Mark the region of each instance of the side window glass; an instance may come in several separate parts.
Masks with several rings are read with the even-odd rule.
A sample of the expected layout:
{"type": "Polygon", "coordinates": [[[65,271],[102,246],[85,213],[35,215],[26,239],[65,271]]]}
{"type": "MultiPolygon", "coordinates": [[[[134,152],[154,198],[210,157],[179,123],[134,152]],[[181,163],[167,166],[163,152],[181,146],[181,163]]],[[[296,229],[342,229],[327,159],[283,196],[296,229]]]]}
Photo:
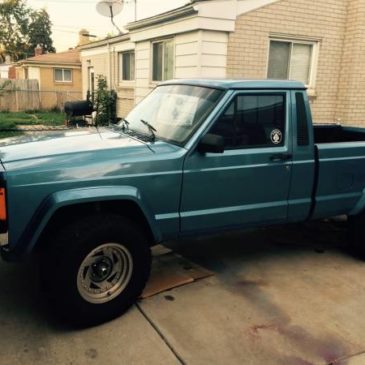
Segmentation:
{"type": "Polygon", "coordinates": [[[221,135],[225,141],[225,148],[230,149],[268,147],[283,146],[285,142],[284,138],[285,134],[285,95],[281,94],[247,94],[237,96],[226,109],[216,122],[212,128],[211,133],[221,135]]]}

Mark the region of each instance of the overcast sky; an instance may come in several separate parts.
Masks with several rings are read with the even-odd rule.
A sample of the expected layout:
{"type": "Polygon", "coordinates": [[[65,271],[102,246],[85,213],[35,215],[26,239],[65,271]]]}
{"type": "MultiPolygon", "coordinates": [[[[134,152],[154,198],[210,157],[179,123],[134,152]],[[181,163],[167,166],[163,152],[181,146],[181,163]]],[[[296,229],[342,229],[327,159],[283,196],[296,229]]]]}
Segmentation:
{"type": "MultiPolygon", "coordinates": [[[[116,34],[116,30],[112,26],[109,18],[99,15],[96,10],[96,5],[98,1],[94,0],[27,0],[28,5],[34,9],[45,8],[49,13],[53,26],[53,32],[52,36],[57,52],[66,50],[77,45],[78,41],[78,31],[83,28],[88,29],[90,33],[98,36],[102,38],[112,32],[116,34]]],[[[183,5],[189,2],[188,0],[137,0],[137,18],[140,19],[160,13],[183,5]]],[[[124,7],[121,13],[114,18],[116,24],[121,28],[127,23],[134,20],[134,0],[125,0],[124,7]]]]}

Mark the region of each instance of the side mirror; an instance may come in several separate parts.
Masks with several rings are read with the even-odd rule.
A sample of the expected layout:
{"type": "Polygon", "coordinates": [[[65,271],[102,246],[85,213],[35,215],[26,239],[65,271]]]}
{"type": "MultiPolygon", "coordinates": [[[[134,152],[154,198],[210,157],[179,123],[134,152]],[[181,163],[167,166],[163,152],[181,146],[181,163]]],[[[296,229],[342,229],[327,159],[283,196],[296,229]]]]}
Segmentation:
{"type": "Polygon", "coordinates": [[[224,151],[224,138],[221,136],[209,133],[204,136],[203,136],[198,145],[198,151],[202,153],[223,153],[224,151]]]}

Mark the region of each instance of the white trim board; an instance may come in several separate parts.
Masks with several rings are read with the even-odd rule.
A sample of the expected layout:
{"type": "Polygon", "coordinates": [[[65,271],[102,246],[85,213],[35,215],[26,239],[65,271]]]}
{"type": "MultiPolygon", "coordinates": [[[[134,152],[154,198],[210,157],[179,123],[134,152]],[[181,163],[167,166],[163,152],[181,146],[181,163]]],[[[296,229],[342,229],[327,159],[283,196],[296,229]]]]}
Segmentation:
{"type": "Polygon", "coordinates": [[[281,0],[238,0],[237,3],[237,16],[238,16],[260,8],[270,4],[277,2],[281,0]]]}

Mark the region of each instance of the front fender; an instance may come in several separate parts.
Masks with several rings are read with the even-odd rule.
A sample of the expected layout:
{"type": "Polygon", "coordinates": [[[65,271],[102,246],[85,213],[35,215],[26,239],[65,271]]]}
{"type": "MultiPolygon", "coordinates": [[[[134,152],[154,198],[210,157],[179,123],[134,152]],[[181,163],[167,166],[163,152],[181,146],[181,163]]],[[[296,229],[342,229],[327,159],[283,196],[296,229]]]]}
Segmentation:
{"type": "Polygon", "coordinates": [[[39,206],[22,235],[20,241],[12,251],[14,251],[14,256],[22,256],[32,252],[43,231],[56,211],[63,207],[92,202],[102,202],[114,200],[131,201],[137,204],[143,213],[150,227],[152,233],[156,242],[161,240],[161,233],[156,223],[155,218],[151,210],[145,203],[140,192],[137,188],[130,186],[100,186],[98,187],[74,189],[56,192],[47,197],[39,206]]]}

